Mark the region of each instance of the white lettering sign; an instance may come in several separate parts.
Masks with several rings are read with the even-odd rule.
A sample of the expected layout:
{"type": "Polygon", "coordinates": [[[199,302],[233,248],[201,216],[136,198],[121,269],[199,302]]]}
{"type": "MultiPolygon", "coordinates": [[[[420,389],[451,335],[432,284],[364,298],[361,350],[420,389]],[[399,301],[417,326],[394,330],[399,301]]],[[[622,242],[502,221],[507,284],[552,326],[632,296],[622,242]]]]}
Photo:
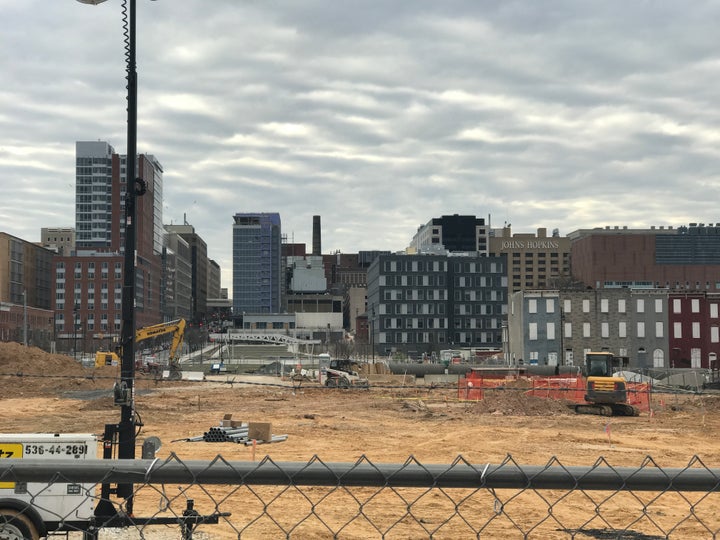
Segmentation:
{"type": "Polygon", "coordinates": [[[559,242],[550,240],[529,240],[525,241],[519,240],[508,240],[502,242],[502,250],[523,249],[532,249],[537,250],[548,249],[559,249],[559,242]]]}

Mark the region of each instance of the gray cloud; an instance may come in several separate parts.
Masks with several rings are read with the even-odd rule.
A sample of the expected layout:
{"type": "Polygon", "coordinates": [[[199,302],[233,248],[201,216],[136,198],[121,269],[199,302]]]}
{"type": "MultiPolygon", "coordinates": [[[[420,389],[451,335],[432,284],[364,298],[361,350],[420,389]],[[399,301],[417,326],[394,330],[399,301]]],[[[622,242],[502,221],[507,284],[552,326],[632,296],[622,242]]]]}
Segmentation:
{"type": "MultiPolygon", "coordinates": [[[[139,151],[154,154],[165,167],[164,221],[178,223],[185,217],[208,242],[210,255],[222,265],[224,286],[231,284],[231,225],[235,212],[278,211],[289,239],[310,244],[313,214],[322,215],[324,250],[403,249],[420,223],[446,212],[492,216],[493,225],[511,222],[515,231],[558,228],[564,234],[578,228],[611,225],[643,226],[717,220],[715,207],[720,183],[720,114],[715,105],[720,66],[716,34],[720,5],[712,1],[695,1],[692,7],[667,2],[485,1],[408,2],[307,0],[146,2],[138,1],[139,151]]],[[[6,232],[36,241],[41,227],[74,223],[74,141],[101,138],[125,153],[125,73],[119,0],[92,7],[73,2],[0,1],[3,18],[0,99],[0,215],[6,232]]]]}

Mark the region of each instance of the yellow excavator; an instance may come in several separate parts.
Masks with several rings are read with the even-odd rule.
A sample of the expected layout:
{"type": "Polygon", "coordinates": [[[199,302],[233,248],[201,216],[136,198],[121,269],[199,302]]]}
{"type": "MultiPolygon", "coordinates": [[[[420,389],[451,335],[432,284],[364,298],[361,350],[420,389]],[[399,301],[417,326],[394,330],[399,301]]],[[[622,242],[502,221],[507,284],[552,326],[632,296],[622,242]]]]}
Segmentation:
{"type": "Polygon", "coordinates": [[[639,409],[628,403],[626,381],[625,377],[613,375],[617,370],[621,370],[627,360],[625,357],[618,357],[607,351],[600,352],[587,352],[586,357],[586,369],[587,373],[585,403],[575,405],[575,412],[579,414],[589,414],[607,416],[639,416],[639,409]]]}
{"type": "MultiPolygon", "coordinates": [[[[158,324],[140,328],[136,330],[135,341],[138,343],[151,338],[172,333],[173,337],[169,352],[169,360],[168,360],[171,378],[179,378],[180,371],[177,359],[180,347],[183,342],[186,324],[185,318],[158,324]]],[[[120,347],[115,352],[109,351],[97,351],[95,358],[95,367],[99,367],[109,365],[120,365],[122,352],[120,347]]],[[[142,361],[137,361],[135,370],[152,373],[159,374],[161,369],[160,365],[156,363],[146,363],[142,361]]]]}

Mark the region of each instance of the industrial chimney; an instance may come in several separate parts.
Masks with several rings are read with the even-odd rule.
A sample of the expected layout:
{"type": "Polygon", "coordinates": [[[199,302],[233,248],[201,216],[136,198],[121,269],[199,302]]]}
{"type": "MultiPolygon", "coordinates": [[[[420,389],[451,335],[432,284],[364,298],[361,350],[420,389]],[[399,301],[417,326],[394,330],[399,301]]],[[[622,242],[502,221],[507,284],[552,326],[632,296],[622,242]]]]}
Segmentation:
{"type": "Polygon", "coordinates": [[[312,238],[313,242],[312,251],[312,255],[317,256],[321,256],[321,219],[319,215],[315,215],[313,218],[313,236],[312,238]]]}

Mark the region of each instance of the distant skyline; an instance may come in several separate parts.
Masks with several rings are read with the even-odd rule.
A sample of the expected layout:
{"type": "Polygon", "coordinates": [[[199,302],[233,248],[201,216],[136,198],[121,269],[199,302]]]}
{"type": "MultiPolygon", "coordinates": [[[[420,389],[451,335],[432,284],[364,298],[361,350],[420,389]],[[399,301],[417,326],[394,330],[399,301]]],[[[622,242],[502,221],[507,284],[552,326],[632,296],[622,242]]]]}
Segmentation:
{"type": "MultiPolygon", "coordinates": [[[[690,5],[669,2],[482,0],[387,2],[186,0],[137,1],[139,98],[137,152],[155,155],[164,168],[164,222],[179,224],[185,218],[208,243],[208,255],[222,266],[222,286],[232,290],[232,222],[237,212],[279,212],[288,241],[312,245],[312,215],[321,215],[323,253],[406,248],[418,226],[446,213],[492,217],[492,227],[511,223],[515,233],[557,228],[563,236],[576,229],[626,225],[631,228],[720,222],[720,113],[715,102],[720,72],[720,51],[717,46],[718,1],[698,1],[690,5]]],[[[121,154],[126,152],[126,98],[120,0],[89,6],[70,0],[63,2],[0,0],[3,19],[0,103],[0,230],[30,241],[39,241],[41,227],[74,226],[75,140],[106,140],[121,154]]]]}

